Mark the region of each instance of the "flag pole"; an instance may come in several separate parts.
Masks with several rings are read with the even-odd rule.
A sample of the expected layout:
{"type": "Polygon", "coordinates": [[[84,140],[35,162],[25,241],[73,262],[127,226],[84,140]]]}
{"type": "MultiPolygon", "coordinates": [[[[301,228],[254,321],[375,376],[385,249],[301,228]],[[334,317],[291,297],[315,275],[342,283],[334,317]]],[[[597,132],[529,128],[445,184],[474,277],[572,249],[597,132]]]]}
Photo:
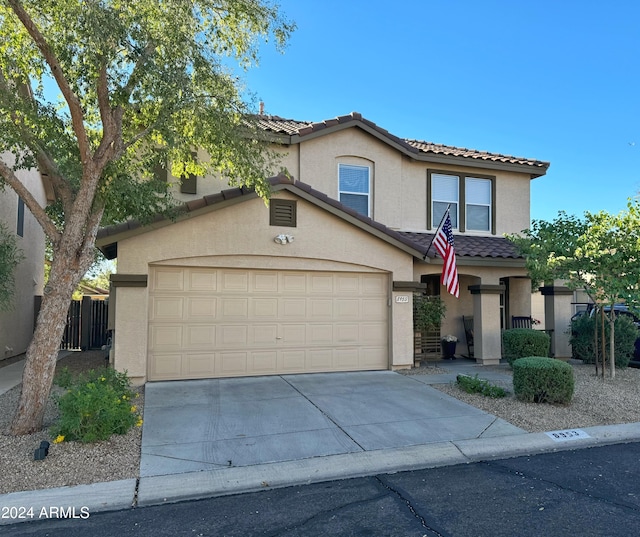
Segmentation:
{"type": "Polygon", "coordinates": [[[423,257],[423,261],[426,260],[429,251],[437,235],[439,230],[442,226],[446,217],[450,210],[451,203],[449,203],[442,218],[440,223],[437,228],[435,234],[434,234],[428,247],[425,252],[425,253],[423,257]]]}

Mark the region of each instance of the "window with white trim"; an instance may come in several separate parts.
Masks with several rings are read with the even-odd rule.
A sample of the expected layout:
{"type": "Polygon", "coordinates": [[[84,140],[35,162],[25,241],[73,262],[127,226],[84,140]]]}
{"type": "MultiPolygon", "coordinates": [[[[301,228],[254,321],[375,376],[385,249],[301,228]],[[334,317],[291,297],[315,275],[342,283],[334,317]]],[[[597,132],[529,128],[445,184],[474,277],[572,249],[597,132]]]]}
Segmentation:
{"type": "Polygon", "coordinates": [[[465,184],[466,220],[466,229],[473,231],[490,231],[492,218],[491,211],[491,202],[492,198],[491,187],[491,180],[487,179],[472,177],[465,177],[465,184]]]}
{"type": "Polygon", "coordinates": [[[447,207],[450,207],[450,216],[452,228],[457,229],[458,225],[459,187],[459,177],[454,175],[449,175],[437,173],[431,174],[431,191],[432,207],[431,216],[432,214],[431,224],[433,228],[437,228],[442,220],[446,211],[447,207]]]}
{"type": "Polygon", "coordinates": [[[370,168],[366,166],[339,164],[338,168],[339,180],[339,201],[348,207],[366,216],[370,216],[370,168]]]}

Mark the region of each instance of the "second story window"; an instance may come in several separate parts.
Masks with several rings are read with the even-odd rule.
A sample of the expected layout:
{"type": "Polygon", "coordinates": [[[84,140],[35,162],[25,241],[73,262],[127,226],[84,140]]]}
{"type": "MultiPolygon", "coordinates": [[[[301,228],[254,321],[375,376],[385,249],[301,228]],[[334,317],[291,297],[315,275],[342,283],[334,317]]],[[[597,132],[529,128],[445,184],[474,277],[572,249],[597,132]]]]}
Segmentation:
{"type": "Polygon", "coordinates": [[[492,176],[458,174],[439,170],[427,170],[427,225],[428,229],[436,229],[440,223],[448,206],[450,206],[450,214],[452,227],[461,232],[478,232],[495,234],[495,214],[496,210],[495,185],[496,178],[492,176]]]}
{"type": "Polygon", "coordinates": [[[368,166],[363,166],[339,164],[339,201],[348,207],[366,216],[370,216],[370,170],[368,166]]]}
{"type": "Polygon", "coordinates": [[[448,175],[437,173],[431,174],[432,218],[431,224],[433,228],[437,228],[445,214],[447,207],[450,207],[450,216],[452,227],[458,229],[459,182],[460,178],[454,175],[448,175]]]}
{"type": "Polygon", "coordinates": [[[466,192],[465,196],[466,200],[466,229],[476,231],[490,231],[491,227],[491,201],[492,197],[491,192],[491,180],[471,177],[466,177],[465,182],[465,186],[466,192]]]}

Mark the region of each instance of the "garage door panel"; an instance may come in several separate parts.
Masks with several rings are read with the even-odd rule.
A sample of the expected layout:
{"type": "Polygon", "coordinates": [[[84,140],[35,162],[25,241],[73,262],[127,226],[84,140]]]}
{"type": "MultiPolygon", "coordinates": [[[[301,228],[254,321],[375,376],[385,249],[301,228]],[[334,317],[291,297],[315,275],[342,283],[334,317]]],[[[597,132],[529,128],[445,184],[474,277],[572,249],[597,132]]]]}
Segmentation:
{"type": "Polygon", "coordinates": [[[185,336],[184,347],[187,349],[211,349],[216,347],[216,340],[215,336],[216,332],[215,327],[210,325],[187,325],[184,330],[185,336]]]}
{"type": "Polygon", "coordinates": [[[174,291],[179,292],[184,291],[184,277],[185,275],[184,270],[179,268],[160,267],[155,269],[153,278],[152,279],[152,285],[154,290],[159,291],[174,291]]]}
{"type": "Polygon", "coordinates": [[[215,357],[213,353],[187,353],[184,358],[184,369],[187,374],[192,377],[200,377],[200,378],[214,375],[215,371],[215,357]]]}
{"type": "Polygon", "coordinates": [[[192,321],[214,320],[217,315],[217,299],[214,297],[187,297],[187,320],[192,321]]]}
{"type": "Polygon", "coordinates": [[[385,323],[362,323],[359,327],[359,340],[365,344],[383,346],[387,340],[387,327],[385,323]]]}
{"type": "Polygon", "coordinates": [[[381,273],[349,273],[177,267],[153,267],[150,273],[149,314],[149,379],[154,380],[259,375],[329,371],[346,371],[388,368],[388,314],[389,277],[381,273]]]}
{"type": "Polygon", "coordinates": [[[306,346],[306,324],[283,324],[280,328],[281,338],[280,342],[284,345],[291,346],[306,346]]]}
{"type": "Polygon", "coordinates": [[[258,320],[266,319],[273,320],[278,318],[278,298],[252,298],[250,308],[252,318],[258,320]]]}
{"type": "Polygon", "coordinates": [[[295,350],[283,350],[279,353],[281,357],[279,364],[280,370],[294,373],[306,371],[306,350],[297,349],[295,350]]]}
{"type": "Polygon", "coordinates": [[[252,291],[258,293],[278,293],[278,284],[279,280],[277,272],[258,272],[252,274],[252,291]]]}
{"type": "Polygon", "coordinates": [[[335,318],[340,320],[345,319],[359,319],[361,314],[360,311],[361,300],[356,298],[352,299],[345,299],[341,298],[335,300],[334,305],[335,303],[335,318]]]}
{"type": "Polygon", "coordinates": [[[250,360],[247,368],[254,374],[274,374],[278,372],[278,352],[274,350],[269,352],[252,352],[250,355],[250,360]]]}
{"type": "Polygon", "coordinates": [[[386,320],[388,307],[385,299],[383,302],[379,299],[363,299],[361,303],[362,309],[362,318],[369,320],[386,320]]]}
{"type": "Polygon", "coordinates": [[[159,296],[151,298],[150,316],[150,320],[167,321],[183,321],[184,301],[184,297],[173,297],[159,296]]]}
{"type": "Polygon", "coordinates": [[[220,352],[216,361],[215,371],[218,376],[240,376],[248,374],[248,352],[220,352]]]}
{"type": "Polygon", "coordinates": [[[232,271],[226,270],[221,270],[222,291],[223,293],[236,292],[248,293],[249,289],[249,273],[246,271],[236,270],[232,271]]]}
{"type": "Polygon", "coordinates": [[[250,327],[250,344],[256,346],[264,346],[268,347],[275,346],[278,341],[278,325],[276,324],[265,325],[261,324],[257,324],[250,327]]]}
{"type": "Polygon", "coordinates": [[[217,336],[219,345],[224,348],[246,348],[249,343],[248,337],[249,327],[246,325],[219,325],[217,328],[217,336]]]}
{"type": "Polygon", "coordinates": [[[152,350],[161,350],[164,352],[170,352],[180,350],[183,344],[182,339],[183,329],[183,325],[159,325],[150,327],[149,345],[152,350]]]}
{"type": "Polygon", "coordinates": [[[334,301],[331,299],[320,299],[315,298],[309,299],[308,312],[310,321],[331,319],[333,316],[333,309],[334,301]]]}
{"type": "Polygon", "coordinates": [[[313,324],[309,324],[307,328],[307,340],[310,345],[317,346],[331,346],[334,342],[334,324],[319,324],[315,323],[313,324]]]}
{"type": "Polygon", "coordinates": [[[335,368],[339,370],[353,370],[354,368],[358,368],[360,359],[359,349],[351,348],[334,348],[334,360],[335,368]]]}
{"type": "Polygon", "coordinates": [[[182,362],[182,354],[162,354],[155,356],[155,359],[151,363],[152,368],[150,372],[151,377],[159,380],[166,379],[180,378],[182,375],[182,370],[181,366],[182,362]]]}
{"type": "Polygon", "coordinates": [[[308,351],[309,361],[308,359],[307,369],[311,371],[325,371],[335,369],[333,366],[333,349],[313,349],[308,351]]]}
{"type": "Polygon", "coordinates": [[[281,319],[297,319],[306,318],[306,314],[307,300],[304,298],[286,298],[282,300],[281,319]]]}
{"type": "Polygon", "coordinates": [[[186,272],[186,290],[193,292],[214,292],[218,290],[217,275],[217,271],[213,271],[206,269],[188,269],[186,272]]]}
{"type": "Polygon", "coordinates": [[[220,300],[221,304],[221,320],[248,320],[249,304],[249,298],[229,298],[225,297],[220,300]]]}
{"type": "Polygon", "coordinates": [[[335,344],[355,343],[360,341],[360,336],[359,325],[354,323],[349,324],[345,323],[336,325],[335,330],[335,344]]]}
{"type": "Polygon", "coordinates": [[[307,274],[301,273],[283,272],[281,276],[282,289],[285,294],[307,294],[307,274]]]}

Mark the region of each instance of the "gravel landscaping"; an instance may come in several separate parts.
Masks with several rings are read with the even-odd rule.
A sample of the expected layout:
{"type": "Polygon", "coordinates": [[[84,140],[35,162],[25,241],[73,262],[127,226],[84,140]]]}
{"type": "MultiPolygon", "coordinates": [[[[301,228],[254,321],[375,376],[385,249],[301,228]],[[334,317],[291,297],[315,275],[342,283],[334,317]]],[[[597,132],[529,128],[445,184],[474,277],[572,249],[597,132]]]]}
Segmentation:
{"type": "MultiPolygon", "coordinates": [[[[42,461],[33,461],[34,452],[42,440],[53,441],[47,430],[23,437],[0,436],[0,494],[12,492],[125,479],[138,477],[142,428],[136,426],[126,435],[114,435],[107,441],[90,444],[74,442],[52,443],[47,458],[42,461]]],[[[640,421],[640,369],[618,370],[615,379],[596,377],[593,366],[574,364],[575,394],[572,403],[568,406],[526,403],[517,400],[512,393],[502,399],[494,399],[475,394],[466,394],[454,384],[439,384],[434,387],[469,404],[493,414],[529,432],[537,432],[640,421]]],[[[73,373],[104,367],[104,352],[100,351],[73,352],[58,362],[58,368],[67,366],[73,373]]],[[[0,431],[5,431],[16,409],[20,390],[19,386],[0,396],[0,431]]],[[[447,373],[446,366],[424,366],[403,372],[412,375],[447,373]]],[[[45,419],[46,428],[55,421],[57,414],[55,404],[50,400],[45,419]]],[[[140,388],[136,405],[142,410],[144,402],[144,390],[140,388]]],[[[498,384],[512,392],[511,380],[498,384]]],[[[509,374],[510,369],[499,369],[509,374]]]]}

